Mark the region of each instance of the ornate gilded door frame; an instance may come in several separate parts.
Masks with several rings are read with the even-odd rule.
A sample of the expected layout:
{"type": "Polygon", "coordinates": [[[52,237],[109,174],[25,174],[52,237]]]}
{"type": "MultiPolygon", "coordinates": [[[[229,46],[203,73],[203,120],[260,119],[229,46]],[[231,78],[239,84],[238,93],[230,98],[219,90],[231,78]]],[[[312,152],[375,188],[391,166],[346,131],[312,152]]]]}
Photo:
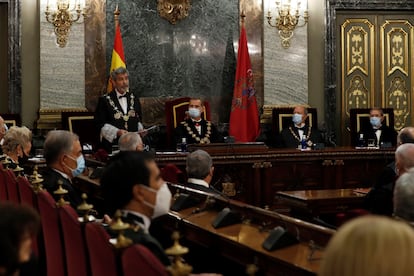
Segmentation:
{"type": "Polygon", "coordinates": [[[340,143],[343,124],[340,124],[341,118],[340,108],[341,106],[341,93],[340,80],[337,79],[337,72],[339,69],[340,60],[338,60],[337,47],[338,43],[337,30],[337,24],[336,20],[338,11],[365,11],[369,10],[373,12],[382,11],[401,11],[402,13],[414,10],[414,1],[380,0],[366,0],[362,1],[356,0],[328,0],[326,3],[326,22],[325,57],[325,82],[324,86],[325,98],[325,119],[329,138],[340,143]]]}

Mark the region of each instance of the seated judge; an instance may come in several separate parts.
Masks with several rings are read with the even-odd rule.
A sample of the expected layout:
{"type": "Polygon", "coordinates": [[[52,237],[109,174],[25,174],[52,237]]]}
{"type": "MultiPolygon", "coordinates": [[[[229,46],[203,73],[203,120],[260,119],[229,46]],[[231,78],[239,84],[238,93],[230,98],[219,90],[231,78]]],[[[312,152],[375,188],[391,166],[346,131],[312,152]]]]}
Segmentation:
{"type": "Polygon", "coordinates": [[[186,142],[189,144],[205,144],[223,142],[223,137],[219,133],[217,129],[212,122],[206,120],[202,118],[202,113],[205,112],[205,108],[201,99],[199,98],[192,98],[189,102],[188,116],[190,116],[178,125],[175,130],[175,137],[176,143],[182,143],[182,138],[186,138],[186,142]]]}
{"type": "Polygon", "coordinates": [[[114,214],[116,210],[121,210],[123,221],[128,223],[133,226],[129,229],[125,230],[124,235],[129,238],[135,243],[141,244],[146,247],[165,265],[169,265],[170,262],[159,242],[148,232],[151,224],[151,220],[168,213],[171,201],[171,193],[160,175],[160,171],[151,154],[146,152],[128,151],[122,151],[113,157],[107,166],[102,176],[101,183],[105,204],[109,213],[114,214]]]}
{"type": "Polygon", "coordinates": [[[44,156],[46,160],[47,168],[42,174],[44,180],[43,185],[46,190],[53,196],[55,200],[59,200],[61,198],[53,193],[59,188],[58,181],[62,181],[62,188],[68,191],[64,198],[67,201],[76,209],[78,205],[82,203],[80,195],[82,193],[75,188],[72,184],[72,179],[82,173],[85,168],[85,162],[80,144],[79,137],[75,134],[65,130],[53,130],[48,133],[44,145],[44,156]]]}
{"type": "Polygon", "coordinates": [[[298,148],[304,136],[306,137],[306,142],[309,147],[316,143],[322,143],[322,137],[320,133],[317,129],[306,124],[306,120],[308,117],[308,111],[306,107],[302,106],[296,106],[293,111],[292,121],[292,125],[282,130],[278,138],[278,143],[280,147],[289,148],[298,148]]]}
{"type": "Polygon", "coordinates": [[[95,113],[95,120],[100,132],[101,140],[101,147],[109,153],[112,151],[112,145],[118,143],[118,138],[128,132],[136,132],[143,129],[141,122],[142,122],[141,104],[140,103],[139,98],[129,91],[129,73],[125,67],[120,67],[111,72],[111,82],[114,90],[100,97],[98,103],[95,113]]]}
{"type": "Polygon", "coordinates": [[[359,138],[362,133],[363,137],[366,142],[371,139],[375,141],[375,146],[380,146],[384,144],[388,144],[394,146],[396,145],[397,132],[393,129],[388,126],[384,123],[384,114],[382,108],[375,107],[370,109],[370,125],[360,130],[357,138],[359,138]]]}

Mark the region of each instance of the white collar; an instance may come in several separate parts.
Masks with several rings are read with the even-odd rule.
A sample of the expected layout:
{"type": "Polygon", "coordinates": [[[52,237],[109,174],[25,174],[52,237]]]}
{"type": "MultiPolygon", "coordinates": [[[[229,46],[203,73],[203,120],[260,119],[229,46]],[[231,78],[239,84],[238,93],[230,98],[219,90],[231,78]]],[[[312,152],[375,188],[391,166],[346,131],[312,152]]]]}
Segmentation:
{"type": "Polygon", "coordinates": [[[144,224],[140,223],[141,222],[136,222],[137,224],[145,230],[145,232],[149,233],[149,228],[151,224],[151,220],[146,215],[139,213],[135,211],[129,210],[122,210],[122,212],[124,215],[128,213],[130,213],[134,215],[142,218],[144,224]]]}
{"type": "Polygon", "coordinates": [[[55,172],[59,173],[62,177],[69,180],[70,182],[71,180],[71,178],[66,174],[54,168],[52,168],[55,172]]]}
{"type": "Polygon", "coordinates": [[[203,186],[209,188],[209,184],[205,181],[201,179],[191,178],[189,178],[187,182],[190,183],[203,186]]]}
{"type": "Polygon", "coordinates": [[[118,99],[120,95],[121,96],[127,95],[128,92],[126,92],[123,94],[119,93],[117,89],[115,89],[117,96],[118,99]]]}

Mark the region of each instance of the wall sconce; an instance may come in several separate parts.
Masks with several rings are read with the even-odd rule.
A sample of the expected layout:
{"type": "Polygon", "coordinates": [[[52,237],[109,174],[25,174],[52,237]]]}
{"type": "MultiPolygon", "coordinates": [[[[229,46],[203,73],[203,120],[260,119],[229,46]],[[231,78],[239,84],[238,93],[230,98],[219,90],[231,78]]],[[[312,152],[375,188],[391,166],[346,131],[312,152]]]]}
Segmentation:
{"type": "Polygon", "coordinates": [[[51,23],[54,27],[54,31],[56,36],[56,41],[59,47],[65,47],[67,43],[68,35],[71,27],[73,23],[79,21],[81,15],[85,16],[84,8],[85,4],[81,9],[81,4],[79,0],[56,0],[56,11],[50,11],[49,0],[47,2],[45,14],[47,22],[51,23]]]}
{"type": "Polygon", "coordinates": [[[191,7],[191,0],[158,0],[157,8],[159,15],[169,21],[171,24],[175,25],[179,19],[180,20],[186,18],[191,7]]]}
{"type": "Polygon", "coordinates": [[[308,21],[307,0],[305,0],[305,7],[303,10],[303,14],[300,14],[301,10],[301,4],[300,0],[276,0],[276,16],[273,25],[272,18],[270,8],[267,16],[268,24],[272,27],[276,27],[279,31],[279,35],[282,41],[281,41],[283,48],[290,48],[290,39],[293,35],[293,31],[294,31],[296,27],[300,27],[305,26],[308,21]]]}

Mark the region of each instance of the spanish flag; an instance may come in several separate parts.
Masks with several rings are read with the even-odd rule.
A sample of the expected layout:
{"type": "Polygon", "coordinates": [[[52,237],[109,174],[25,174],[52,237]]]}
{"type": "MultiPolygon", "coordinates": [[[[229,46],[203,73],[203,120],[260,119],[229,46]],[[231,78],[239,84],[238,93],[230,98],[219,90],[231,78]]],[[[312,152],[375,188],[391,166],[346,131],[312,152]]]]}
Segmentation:
{"type": "Polygon", "coordinates": [[[248,50],[247,38],[243,20],[242,21],[241,32],[239,40],[238,51],[235,80],[230,118],[229,134],[235,137],[236,142],[254,142],[260,133],[260,128],[258,110],[256,98],[256,91],[254,87],[253,73],[248,50]]]}
{"type": "MultiPolygon", "coordinates": [[[[116,24],[115,36],[114,41],[114,45],[112,55],[111,65],[110,69],[110,73],[114,70],[120,67],[126,67],[124,52],[121,34],[120,25],[116,24]]],[[[112,91],[112,84],[110,80],[110,75],[109,78],[107,89],[107,93],[108,92],[112,91]]]]}

